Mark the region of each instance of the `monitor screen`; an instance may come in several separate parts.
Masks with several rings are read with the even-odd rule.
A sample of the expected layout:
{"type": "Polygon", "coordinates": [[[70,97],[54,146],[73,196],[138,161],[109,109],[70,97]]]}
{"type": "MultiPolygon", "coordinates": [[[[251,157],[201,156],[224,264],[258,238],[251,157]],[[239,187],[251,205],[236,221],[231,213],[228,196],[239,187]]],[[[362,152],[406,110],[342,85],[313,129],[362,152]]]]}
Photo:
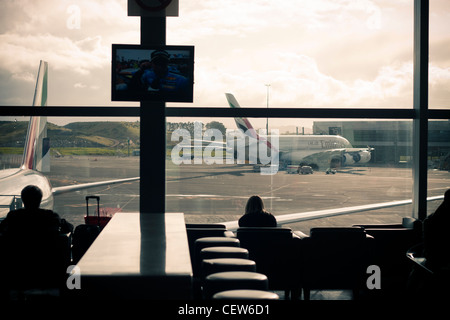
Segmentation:
{"type": "Polygon", "coordinates": [[[112,101],[137,101],[182,102],[193,102],[194,46],[172,46],[170,45],[160,46],[136,45],[112,44],[112,101]]]}

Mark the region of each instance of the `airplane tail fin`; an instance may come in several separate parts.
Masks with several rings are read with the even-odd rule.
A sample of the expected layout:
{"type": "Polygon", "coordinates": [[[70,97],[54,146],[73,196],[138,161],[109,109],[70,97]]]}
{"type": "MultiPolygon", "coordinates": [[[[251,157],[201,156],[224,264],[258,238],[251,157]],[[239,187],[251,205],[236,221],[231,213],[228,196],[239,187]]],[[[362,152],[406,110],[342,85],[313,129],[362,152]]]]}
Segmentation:
{"type": "MultiPolygon", "coordinates": [[[[47,117],[31,116],[29,122],[21,169],[31,169],[43,172],[47,172],[50,171],[50,147],[49,138],[47,138],[47,117]]],[[[33,102],[33,106],[47,106],[47,96],[48,64],[47,62],[41,60],[38,73],[34,97],[33,102]]]]}
{"type": "MultiPolygon", "coordinates": [[[[235,121],[238,128],[251,137],[259,140],[260,138],[256,131],[251,124],[247,118],[235,118],[235,121]]],[[[238,102],[232,93],[225,93],[228,103],[231,108],[241,108],[238,102]]]]}
{"type": "MultiPolygon", "coordinates": [[[[253,127],[250,122],[247,118],[235,118],[236,126],[237,124],[238,129],[240,129],[247,135],[253,138],[263,142],[268,146],[268,148],[278,153],[279,152],[277,148],[270,143],[266,138],[259,136],[259,135],[253,127]]],[[[240,106],[233,94],[229,93],[225,93],[228,103],[231,108],[240,108],[240,106]]]]}

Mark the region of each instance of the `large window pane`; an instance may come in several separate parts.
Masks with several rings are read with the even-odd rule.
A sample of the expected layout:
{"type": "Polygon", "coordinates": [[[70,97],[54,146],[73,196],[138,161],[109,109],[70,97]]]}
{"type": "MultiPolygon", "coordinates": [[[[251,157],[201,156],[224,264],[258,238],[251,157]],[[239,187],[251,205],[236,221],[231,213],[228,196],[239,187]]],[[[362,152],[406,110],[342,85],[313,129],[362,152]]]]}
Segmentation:
{"type": "MultiPolygon", "coordinates": [[[[206,130],[213,127],[222,128],[221,123],[227,130],[227,135],[223,135],[223,140],[230,148],[231,135],[236,129],[233,119],[207,118],[198,119],[168,118],[166,176],[166,211],[181,211],[185,213],[187,222],[219,222],[236,220],[242,215],[248,197],[254,194],[262,196],[268,210],[280,217],[286,214],[341,208],[409,199],[412,197],[411,146],[412,122],[407,120],[391,121],[355,121],[300,119],[269,119],[269,131],[281,133],[269,139],[270,144],[279,149],[279,170],[274,174],[264,174],[250,159],[251,150],[246,150],[245,163],[240,163],[235,159],[222,159],[226,152],[218,149],[219,143],[204,142],[208,150],[196,145],[201,137],[211,136],[206,130]],[[314,174],[288,174],[300,165],[307,165],[313,168],[314,174]],[[369,148],[373,148],[370,159],[366,156],[369,148]],[[222,156],[216,159],[213,149],[222,156]],[[301,135],[305,132],[315,136],[301,135]]],[[[375,211],[367,211],[313,221],[313,225],[346,225],[360,223],[391,223],[401,221],[401,217],[411,215],[411,205],[404,205],[375,211]]],[[[258,134],[265,135],[266,119],[248,119],[258,134]]],[[[309,230],[309,222],[294,223],[295,228],[309,230]]]]}
{"type": "MultiPolygon", "coordinates": [[[[47,118],[47,136],[50,140],[49,167],[40,169],[49,180],[53,190],[65,186],[76,186],[82,184],[128,178],[139,177],[139,146],[140,140],[139,122],[124,118],[120,122],[102,121],[74,121],[70,118],[52,118],[47,118]]],[[[73,191],[55,195],[53,209],[72,224],[77,225],[82,223],[86,212],[86,195],[96,195],[100,197],[100,210],[102,214],[113,214],[118,211],[139,211],[139,181],[132,181],[118,184],[109,184],[97,187],[73,191]]],[[[21,164],[29,118],[18,118],[14,120],[2,118],[0,122],[0,161],[1,169],[18,168],[21,164]]],[[[96,210],[95,202],[90,201],[89,213],[93,215],[96,210]]],[[[22,181],[15,180],[19,186],[22,181]]]]}
{"type": "Polygon", "coordinates": [[[450,7],[448,1],[442,0],[432,0],[430,3],[430,18],[429,25],[430,25],[429,40],[429,109],[450,109],[450,96],[448,90],[450,83],[450,50],[449,52],[450,37],[449,33],[450,27],[450,19],[448,18],[450,14],[450,7]]]}
{"type": "Polygon", "coordinates": [[[241,101],[242,106],[262,107],[266,105],[266,84],[270,84],[270,107],[313,107],[412,108],[413,70],[413,1],[326,1],[285,1],[281,4],[277,1],[230,1],[228,6],[218,6],[211,1],[199,1],[182,7],[178,19],[168,19],[167,38],[169,43],[195,44],[196,50],[194,105],[213,107],[227,105],[222,93],[232,91],[241,101]]]}
{"type": "MultiPolygon", "coordinates": [[[[428,190],[427,197],[443,196],[445,191],[450,188],[450,121],[446,120],[430,120],[428,127],[428,190]]],[[[442,200],[437,200],[427,202],[427,214],[432,214],[442,202],[442,200]]]]}
{"type": "MultiPolygon", "coordinates": [[[[281,4],[277,1],[227,1],[225,5],[218,5],[216,0],[183,2],[178,18],[167,18],[167,44],[195,45],[196,51],[194,103],[182,106],[224,106],[223,93],[231,91],[245,98],[242,103],[247,106],[264,106],[266,101],[264,84],[271,84],[271,106],[294,107],[412,107],[413,5],[413,1],[285,1],[281,4]]],[[[26,3],[12,2],[2,8],[7,22],[2,30],[1,89],[0,102],[4,105],[27,105],[31,103],[35,74],[40,59],[44,57],[49,61],[49,105],[137,105],[133,103],[111,103],[111,43],[140,43],[140,18],[127,16],[127,1],[108,6],[101,2],[62,3],[50,0],[51,10],[37,2],[26,3]],[[37,25],[35,16],[44,17],[37,25]],[[22,92],[31,92],[30,96],[24,96],[22,92]]],[[[440,35],[444,34],[448,9],[445,1],[431,1],[432,13],[438,12],[440,19],[431,18],[433,38],[434,22],[443,24],[444,28],[439,27],[440,35]],[[434,11],[434,3],[441,4],[434,11]]],[[[445,40],[436,52],[445,60],[445,40]]],[[[439,65],[444,72],[449,65],[439,65]]]]}

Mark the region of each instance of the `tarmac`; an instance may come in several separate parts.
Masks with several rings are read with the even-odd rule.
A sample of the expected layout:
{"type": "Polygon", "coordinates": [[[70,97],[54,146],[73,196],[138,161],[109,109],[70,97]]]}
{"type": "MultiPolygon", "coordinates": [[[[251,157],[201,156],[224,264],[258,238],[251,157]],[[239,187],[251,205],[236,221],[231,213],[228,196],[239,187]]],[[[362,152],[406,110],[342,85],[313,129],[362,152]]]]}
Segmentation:
{"type": "MultiPolygon", "coordinates": [[[[276,215],[345,207],[390,201],[411,199],[413,185],[411,168],[400,168],[369,165],[362,167],[344,167],[331,175],[319,170],[311,174],[289,174],[285,171],[280,171],[273,175],[263,175],[251,165],[241,164],[187,164],[175,165],[169,159],[166,164],[166,212],[185,212],[186,223],[217,223],[236,220],[243,214],[247,198],[255,194],[260,195],[263,199],[267,210],[276,215]]],[[[51,172],[47,175],[53,186],[82,183],[139,176],[139,157],[109,157],[76,156],[52,159],[51,172]]],[[[99,195],[101,210],[111,211],[139,212],[139,181],[89,189],[56,196],[54,210],[74,225],[83,223],[86,212],[86,195],[99,195]]],[[[412,214],[412,205],[311,220],[285,225],[308,234],[310,228],[316,226],[344,226],[367,223],[400,223],[401,218],[412,214]]],[[[442,195],[450,186],[450,172],[437,170],[428,170],[428,196],[442,195]]],[[[429,202],[428,213],[432,213],[441,201],[429,202]]],[[[94,214],[94,203],[90,201],[89,213],[94,214]]]]}

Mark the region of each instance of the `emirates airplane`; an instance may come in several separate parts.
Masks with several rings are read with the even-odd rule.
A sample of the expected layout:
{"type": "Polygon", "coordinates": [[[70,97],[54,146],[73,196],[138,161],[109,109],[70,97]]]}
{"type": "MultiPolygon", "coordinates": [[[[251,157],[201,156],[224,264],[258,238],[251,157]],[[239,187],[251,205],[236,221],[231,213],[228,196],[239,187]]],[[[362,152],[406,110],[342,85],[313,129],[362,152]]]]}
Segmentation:
{"type": "MultiPolygon", "coordinates": [[[[279,138],[278,148],[274,146],[269,136],[258,135],[250,123],[247,118],[234,118],[241,135],[236,139],[248,138],[247,147],[254,143],[263,143],[267,145],[267,149],[278,154],[280,163],[285,162],[285,163],[298,165],[302,163],[308,164],[317,168],[321,166],[350,165],[357,163],[368,163],[371,158],[371,152],[374,148],[353,148],[348,140],[340,136],[328,135],[282,135],[276,136],[275,142],[279,138]]],[[[412,199],[401,200],[377,203],[304,212],[300,212],[278,215],[276,216],[278,225],[282,225],[302,221],[355,213],[373,210],[388,208],[412,204],[412,199]]],[[[239,104],[234,96],[230,93],[226,93],[227,102],[231,108],[240,108],[239,104]]],[[[238,227],[238,220],[221,222],[228,230],[235,231],[238,227]]],[[[443,200],[444,195],[427,197],[427,201],[443,200]]]]}
{"type": "MultiPolygon", "coordinates": [[[[272,143],[274,136],[270,136],[258,135],[247,118],[235,118],[236,125],[249,139],[247,144],[251,149],[251,145],[262,141],[267,144],[268,149],[278,154],[279,161],[281,166],[294,165],[308,165],[316,170],[356,164],[364,164],[369,162],[371,158],[371,153],[374,149],[369,147],[363,148],[353,148],[349,141],[342,136],[334,135],[278,135],[275,137],[278,144],[278,148],[272,143]]],[[[233,94],[225,93],[228,103],[231,108],[241,108],[233,94]]],[[[240,139],[245,136],[241,134],[240,139]]],[[[229,139],[226,141],[233,141],[229,139]]]]}
{"type": "MultiPolygon", "coordinates": [[[[42,190],[43,196],[41,207],[47,209],[53,209],[54,200],[54,196],[62,193],[100,186],[139,180],[139,177],[104,181],[57,187],[53,188],[49,180],[42,172],[49,171],[50,157],[49,139],[47,137],[47,121],[46,117],[36,117],[32,116],[29,122],[22,162],[20,168],[0,170],[0,220],[12,209],[15,209],[21,206],[20,195],[22,189],[28,185],[36,185],[42,190]]],[[[48,63],[41,60],[39,68],[33,102],[33,106],[47,106],[47,101],[48,63]]]]}

